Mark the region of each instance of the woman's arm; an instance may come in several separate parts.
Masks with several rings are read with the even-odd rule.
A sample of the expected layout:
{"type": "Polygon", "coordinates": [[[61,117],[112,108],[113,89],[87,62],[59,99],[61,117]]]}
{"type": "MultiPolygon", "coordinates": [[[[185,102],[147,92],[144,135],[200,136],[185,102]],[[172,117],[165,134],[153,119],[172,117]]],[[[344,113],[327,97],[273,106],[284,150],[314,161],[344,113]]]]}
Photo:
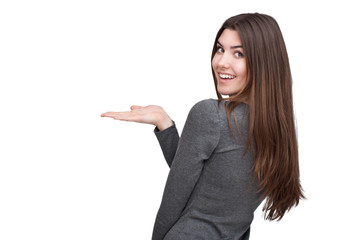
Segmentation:
{"type": "Polygon", "coordinates": [[[163,153],[167,163],[170,168],[177,148],[179,137],[176,127],[174,123],[161,106],[150,105],[145,107],[135,106],[131,106],[131,111],[121,112],[108,112],[101,114],[101,117],[110,117],[116,120],[130,121],[155,125],[156,127],[154,131],[157,138],[160,144],[163,153]]]}
{"type": "Polygon", "coordinates": [[[191,109],[184,127],[170,171],[166,184],[161,204],[156,219],[152,236],[152,240],[162,240],[167,233],[180,217],[201,174],[204,165],[204,161],[210,157],[218,143],[220,134],[219,125],[218,109],[215,103],[209,99],[198,103],[191,109]]]}
{"type": "Polygon", "coordinates": [[[173,125],[161,131],[156,127],[154,131],[155,134],[157,138],[161,148],[166,161],[169,167],[171,167],[174,158],[178,145],[179,139],[179,135],[175,124],[173,121],[173,125]]]}

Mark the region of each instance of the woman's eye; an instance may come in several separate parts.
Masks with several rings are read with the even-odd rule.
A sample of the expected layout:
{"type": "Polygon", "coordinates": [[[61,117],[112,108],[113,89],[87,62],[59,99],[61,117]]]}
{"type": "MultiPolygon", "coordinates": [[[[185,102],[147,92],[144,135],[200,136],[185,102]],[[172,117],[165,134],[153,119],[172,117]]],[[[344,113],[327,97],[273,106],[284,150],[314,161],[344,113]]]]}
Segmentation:
{"type": "Polygon", "coordinates": [[[235,56],[238,57],[243,57],[243,54],[242,53],[237,51],[236,53],[235,51],[235,56]]]}
{"type": "Polygon", "coordinates": [[[224,49],[222,47],[218,46],[217,47],[217,52],[220,53],[224,53],[224,49]]]}

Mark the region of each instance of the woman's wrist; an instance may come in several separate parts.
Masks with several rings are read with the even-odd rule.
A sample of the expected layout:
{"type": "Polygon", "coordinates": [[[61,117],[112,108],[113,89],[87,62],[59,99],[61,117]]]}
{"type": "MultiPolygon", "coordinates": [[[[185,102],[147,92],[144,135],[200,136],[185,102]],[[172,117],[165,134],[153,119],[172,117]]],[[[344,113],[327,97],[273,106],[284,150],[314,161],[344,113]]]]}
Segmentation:
{"type": "Polygon", "coordinates": [[[160,121],[158,121],[157,125],[156,123],[156,127],[161,131],[172,126],[173,124],[173,122],[171,118],[166,114],[166,115],[161,117],[160,121]]]}

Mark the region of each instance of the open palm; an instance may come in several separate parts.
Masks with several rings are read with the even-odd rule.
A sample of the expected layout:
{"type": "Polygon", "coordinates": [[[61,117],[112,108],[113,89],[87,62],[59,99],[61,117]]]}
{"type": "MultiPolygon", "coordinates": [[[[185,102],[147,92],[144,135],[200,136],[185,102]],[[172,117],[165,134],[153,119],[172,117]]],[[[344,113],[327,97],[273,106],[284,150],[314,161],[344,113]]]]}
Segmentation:
{"type": "Polygon", "coordinates": [[[108,112],[101,114],[101,117],[108,117],[112,118],[116,120],[136,122],[140,123],[151,124],[157,126],[161,130],[171,126],[173,124],[171,119],[163,109],[162,107],[154,105],[145,106],[145,107],[135,105],[131,107],[131,111],[115,112],[108,112]]]}

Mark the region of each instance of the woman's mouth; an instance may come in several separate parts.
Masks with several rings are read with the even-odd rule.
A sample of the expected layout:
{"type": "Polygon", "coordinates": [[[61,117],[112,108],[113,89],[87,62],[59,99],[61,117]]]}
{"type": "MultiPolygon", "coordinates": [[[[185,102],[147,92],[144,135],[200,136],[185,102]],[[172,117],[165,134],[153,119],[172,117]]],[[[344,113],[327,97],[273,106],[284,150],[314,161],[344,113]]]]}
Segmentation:
{"type": "Polygon", "coordinates": [[[235,78],[237,76],[225,73],[218,73],[219,79],[221,82],[227,82],[235,78]]]}

